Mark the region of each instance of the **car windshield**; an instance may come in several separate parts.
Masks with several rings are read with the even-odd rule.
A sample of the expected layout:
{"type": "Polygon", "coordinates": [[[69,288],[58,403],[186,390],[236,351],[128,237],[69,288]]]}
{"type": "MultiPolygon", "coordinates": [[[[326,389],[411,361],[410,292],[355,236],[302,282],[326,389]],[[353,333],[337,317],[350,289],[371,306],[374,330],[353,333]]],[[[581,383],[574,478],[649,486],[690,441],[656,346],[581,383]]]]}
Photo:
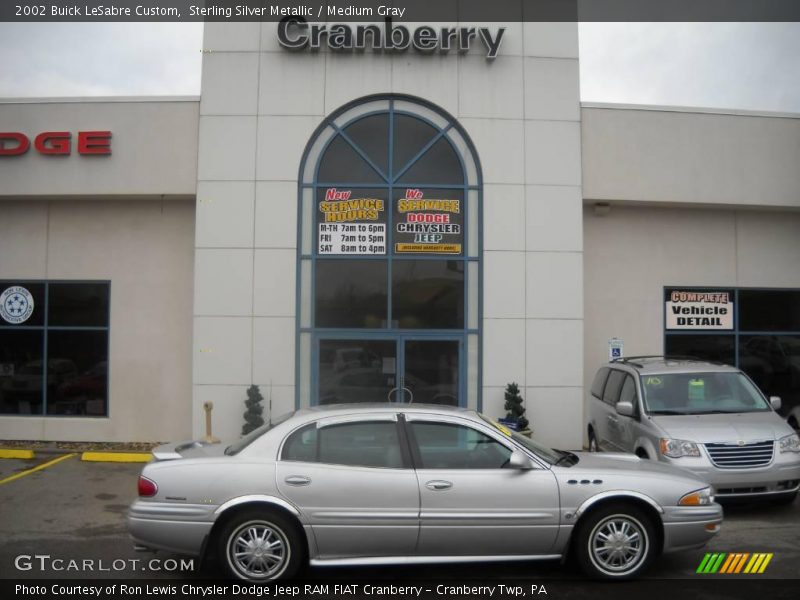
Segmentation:
{"type": "Polygon", "coordinates": [[[289,412],[274,419],[257,428],[246,435],[236,442],[226,447],[225,452],[226,455],[234,455],[238,453],[253,442],[256,439],[270,430],[274,427],[285,421],[295,413],[293,412],[289,412]]]}
{"type": "Polygon", "coordinates": [[[740,372],[700,372],[698,373],[674,373],[641,375],[644,409],[651,415],[684,415],[761,412],[770,410],[768,403],[751,381],[740,372]]]}
{"type": "Polygon", "coordinates": [[[549,464],[553,465],[557,463],[566,453],[562,451],[549,448],[542,445],[523,435],[504,426],[482,414],[478,413],[483,420],[497,429],[502,433],[532,452],[549,464]]]}

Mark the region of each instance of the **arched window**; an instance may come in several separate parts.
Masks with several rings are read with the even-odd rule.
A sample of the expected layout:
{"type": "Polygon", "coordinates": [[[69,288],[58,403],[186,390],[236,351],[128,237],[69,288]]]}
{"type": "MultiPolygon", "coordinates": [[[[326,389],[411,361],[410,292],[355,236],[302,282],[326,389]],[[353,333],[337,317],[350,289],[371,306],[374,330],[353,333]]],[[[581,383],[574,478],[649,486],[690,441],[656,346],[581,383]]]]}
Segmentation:
{"type": "Polygon", "coordinates": [[[481,223],[482,184],[479,162],[467,134],[449,115],[428,103],[411,97],[394,95],[368,97],[343,107],[321,124],[308,143],[299,172],[297,304],[297,406],[342,402],[382,401],[432,403],[480,407],[481,223]]]}

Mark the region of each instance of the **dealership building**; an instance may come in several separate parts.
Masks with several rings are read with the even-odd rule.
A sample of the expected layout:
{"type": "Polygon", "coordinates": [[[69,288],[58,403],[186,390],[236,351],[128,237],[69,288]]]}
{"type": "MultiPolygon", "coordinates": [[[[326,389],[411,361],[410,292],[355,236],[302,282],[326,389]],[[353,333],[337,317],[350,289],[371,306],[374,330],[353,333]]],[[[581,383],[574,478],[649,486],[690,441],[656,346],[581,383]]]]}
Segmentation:
{"type": "Polygon", "coordinates": [[[535,437],[546,444],[573,449],[585,445],[585,404],[591,378],[610,353],[695,355],[741,365],[767,394],[782,396],[788,415],[800,394],[800,115],[687,108],[580,103],[577,23],[365,24],[346,26],[242,22],[205,24],[201,97],[26,99],[0,100],[0,440],[166,441],[205,434],[205,404],[212,401],[215,436],[239,436],[249,386],[258,385],[267,418],[300,407],[347,401],[438,403],[479,409],[490,417],[504,416],[504,388],[518,382],[535,437]]]}

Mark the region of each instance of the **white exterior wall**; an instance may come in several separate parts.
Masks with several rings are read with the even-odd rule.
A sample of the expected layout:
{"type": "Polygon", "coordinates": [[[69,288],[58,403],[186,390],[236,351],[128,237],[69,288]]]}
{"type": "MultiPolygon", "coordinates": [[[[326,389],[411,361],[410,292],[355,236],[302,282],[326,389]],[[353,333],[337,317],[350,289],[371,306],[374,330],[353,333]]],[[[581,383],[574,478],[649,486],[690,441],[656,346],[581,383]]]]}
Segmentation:
{"type": "Polygon", "coordinates": [[[0,157],[0,279],[69,280],[111,280],[108,418],[0,416],[0,439],[99,441],[165,441],[184,438],[191,433],[191,316],[198,101],[174,98],[165,100],[139,99],[0,100],[0,131],[22,132],[31,139],[31,147],[25,155],[0,157]],[[73,152],[67,156],[42,156],[33,149],[33,137],[44,131],[71,131],[73,152]],[[77,131],[111,130],[111,156],[80,156],[77,151],[77,131]]]}
{"type": "Polygon", "coordinates": [[[484,233],[483,408],[488,415],[502,416],[503,386],[514,380],[522,387],[532,425],[541,441],[573,447],[580,444],[583,324],[581,205],[581,159],[577,24],[509,23],[498,59],[487,61],[477,43],[469,54],[421,55],[412,51],[395,55],[375,53],[286,52],[278,46],[275,23],[206,23],[205,34],[199,146],[194,329],[194,433],[202,433],[203,402],[215,401],[215,434],[236,435],[241,428],[246,386],[257,383],[276,414],[294,408],[296,180],[302,152],[317,124],[341,105],[371,93],[413,94],[439,105],[460,121],[474,141],[484,176],[484,233]]]}
{"type": "Polygon", "coordinates": [[[584,211],[585,275],[585,385],[587,390],[598,367],[608,360],[608,340],[614,336],[623,339],[625,355],[662,354],[664,341],[663,316],[663,287],[668,286],[731,287],[800,287],[800,212],[656,207],[613,205],[606,216],[597,216],[590,205],[584,211]]]}
{"type": "Polygon", "coordinates": [[[582,109],[584,185],[584,198],[594,200],[657,202],[709,205],[745,205],[759,207],[800,208],[800,115],[744,113],[739,114],[675,108],[609,106],[598,108],[588,105],[582,109]]]}
{"type": "Polygon", "coordinates": [[[103,196],[107,198],[120,196],[191,197],[195,192],[198,103],[196,99],[167,98],[163,99],[98,99],[77,98],[70,99],[32,100],[0,99],[0,132],[21,132],[29,137],[32,145],[25,155],[4,157],[0,161],[0,197],[73,197],[103,196]],[[46,131],[69,131],[72,135],[72,153],[67,156],[42,156],[33,149],[34,136],[46,131]],[[80,156],[77,150],[77,132],[111,130],[111,156],[80,156]]]}
{"type": "Polygon", "coordinates": [[[0,416],[0,439],[90,441],[166,441],[185,438],[190,434],[191,304],[194,209],[192,200],[149,201],[103,198],[91,200],[0,200],[0,278],[111,280],[108,418],[0,416]]]}

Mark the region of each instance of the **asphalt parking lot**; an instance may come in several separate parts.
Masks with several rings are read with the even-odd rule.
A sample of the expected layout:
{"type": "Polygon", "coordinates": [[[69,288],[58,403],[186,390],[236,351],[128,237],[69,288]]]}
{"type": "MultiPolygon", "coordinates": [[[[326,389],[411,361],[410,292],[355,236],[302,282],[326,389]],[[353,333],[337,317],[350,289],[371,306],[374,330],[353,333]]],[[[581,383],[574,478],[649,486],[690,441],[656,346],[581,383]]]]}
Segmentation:
{"type": "MultiPolygon", "coordinates": [[[[220,577],[220,571],[212,564],[201,570],[198,563],[193,570],[181,570],[180,556],[135,552],[126,532],[125,517],[127,507],[136,495],[136,480],[141,464],[80,462],[80,455],[73,455],[43,469],[0,484],[0,578],[198,578],[220,577]],[[92,564],[90,569],[70,569],[70,559],[78,565],[92,564]],[[157,564],[148,562],[157,557],[157,564]],[[50,556],[45,560],[35,556],[50,556]]],[[[726,507],[722,532],[704,549],[662,556],[645,577],[652,579],[697,579],[696,570],[706,552],[756,552],[775,553],[762,578],[800,578],[800,500],[792,505],[782,507],[747,505],[726,507]]],[[[326,568],[308,569],[307,579],[392,580],[416,579],[461,580],[480,578],[486,580],[527,580],[580,577],[575,571],[558,563],[525,562],[441,567],[437,566],[365,568],[326,568]]],[[[59,455],[44,455],[33,460],[0,459],[0,481],[55,459],[59,455]]]]}

